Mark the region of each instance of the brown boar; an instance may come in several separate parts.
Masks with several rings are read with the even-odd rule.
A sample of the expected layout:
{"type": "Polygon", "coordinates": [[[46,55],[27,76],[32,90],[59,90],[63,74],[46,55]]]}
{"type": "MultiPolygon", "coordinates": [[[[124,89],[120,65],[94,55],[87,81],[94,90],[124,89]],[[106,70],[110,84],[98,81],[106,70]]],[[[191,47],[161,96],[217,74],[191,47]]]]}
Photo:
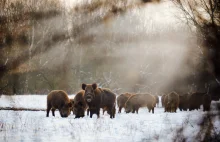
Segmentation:
{"type": "Polygon", "coordinates": [[[203,111],[210,111],[211,100],[211,96],[209,94],[205,94],[203,97],[203,111]]]}
{"type": "Polygon", "coordinates": [[[55,116],[55,110],[58,109],[60,113],[61,117],[67,117],[71,114],[70,113],[72,107],[72,103],[71,103],[69,98],[66,92],[62,90],[54,90],[50,92],[47,97],[47,112],[46,116],[49,117],[49,113],[52,108],[52,115],[55,116]]]}
{"type": "Polygon", "coordinates": [[[190,94],[182,94],[184,95],[179,95],[179,107],[180,111],[184,110],[182,111],[187,111],[188,107],[188,95],[190,94]]]}
{"type": "Polygon", "coordinates": [[[176,92],[172,92],[168,94],[167,97],[167,104],[164,105],[167,105],[167,109],[168,107],[167,111],[170,112],[176,112],[177,109],[179,105],[179,96],[176,92]]]}
{"type": "Polygon", "coordinates": [[[168,94],[163,94],[161,98],[162,107],[165,107],[165,96],[168,94]]]}
{"type": "Polygon", "coordinates": [[[98,88],[96,83],[92,83],[94,84],[82,84],[82,89],[86,91],[85,92],[84,98],[89,108],[90,117],[91,119],[93,114],[97,114],[97,115],[99,119],[100,112],[100,108],[106,108],[108,113],[109,115],[110,113],[110,118],[114,118],[115,116],[115,107],[116,95],[108,89],[104,88],[98,88]]]}
{"type": "Polygon", "coordinates": [[[198,109],[196,110],[200,109],[200,107],[203,103],[203,96],[207,93],[194,92],[196,93],[193,93],[189,95],[188,94],[188,99],[189,111],[196,109],[198,109]]]}
{"type": "Polygon", "coordinates": [[[153,96],[154,95],[146,94],[135,94],[137,95],[133,95],[130,97],[129,98],[125,104],[125,109],[126,113],[132,112],[133,114],[136,110],[136,113],[138,113],[139,108],[143,107],[147,107],[150,113],[151,109],[153,114],[154,113],[154,109],[155,99],[153,96]]]}
{"type": "Polygon", "coordinates": [[[84,98],[85,91],[83,90],[82,90],[78,92],[75,96],[73,100],[73,111],[75,115],[75,119],[76,118],[84,117],[86,109],[88,108],[87,104],[84,98]]]}
{"type": "Polygon", "coordinates": [[[102,108],[103,110],[103,116],[106,110],[107,112],[107,107],[102,108]]]}
{"type": "Polygon", "coordinates": [[[130,93],[126,93],[119,95],[117,98],[117,104],[119,108],[118,113],[121,113],[122,108],[126,107],[125,106],[125,104],[128,99],[132,94],[130,93]]]}
{"type": "Polygon", "coordinates": [[[164,112],[170,112],[171,110],[170,106],[166,105],[168,104],[168,95],[163,95],[163,100],[164,112]]]}

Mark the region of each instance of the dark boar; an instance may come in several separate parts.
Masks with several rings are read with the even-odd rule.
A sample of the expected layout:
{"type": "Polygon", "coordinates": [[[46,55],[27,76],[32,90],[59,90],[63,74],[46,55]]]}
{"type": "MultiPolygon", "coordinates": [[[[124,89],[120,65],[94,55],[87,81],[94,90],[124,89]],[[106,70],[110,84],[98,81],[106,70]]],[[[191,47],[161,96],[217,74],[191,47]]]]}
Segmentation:
{"type": "Polygon", "coordinates": [[[108,114],[110,114],[110,118],[114,118],[115,116],[115,107],[116,95],[108,89],[104,88],[98,88],[96,83],[92,83],[94,84],[82,84],[82,89],[86,91],[85,92],[84,98],[89,108],[90,117],[91,119],[93,114],[97,114],[97,115],[99,119],[100,113],[100,108],[104,108],[107,109],[108,114]]]}
{"type": "Polygon", "coordinates": [[[52,91],[48,94],[47,99],[47,112],[46,116],[49,117],[49,113],[52,107],[52,115],[55,116],[55,110],[58,109],[60,113],[61,117],[68,117],[70,114],[71,109],[72,105],[72,103],[71,103],[69,98],[66,92],[62,90],[56,90],[52,91]]]}
{"type": "Polygon", "coordinates": [[[190,94],[182,94],[184,95],[179,95],[179,107],[180,111],[185,110],[183,111],[187,111],[188,107],[188,95],[190,94]]]}
{"type": "Polygon", "coordinates": [[[86,109],[88,108],[87,104],[84,98],[84,94],[85,92],[86,91],[82,90],[78,92],[75,96],[73,100],[73,111],[75,115],[75,119],[76,118],[84,117],[86,109]]]}
{"type": "Polygon", "coordinates": [[[203,96],[207,93],[194,92],[196,93],[193,93],[189,95],[188,94],[188,99],[189,111],[196,109],[198,109],[196,110],[200,109],[200,107],[203,103],[203,96]]]}
{"type": "Polygon", "coordinates": [[[167,104],[166,101],[165,102],[166,104],[164,105],[167,105],[167,112],[176,112],[177,109],[179,105],[179,96],[176,92],[172,92],[168,94],[167,97],[167,104]]]}

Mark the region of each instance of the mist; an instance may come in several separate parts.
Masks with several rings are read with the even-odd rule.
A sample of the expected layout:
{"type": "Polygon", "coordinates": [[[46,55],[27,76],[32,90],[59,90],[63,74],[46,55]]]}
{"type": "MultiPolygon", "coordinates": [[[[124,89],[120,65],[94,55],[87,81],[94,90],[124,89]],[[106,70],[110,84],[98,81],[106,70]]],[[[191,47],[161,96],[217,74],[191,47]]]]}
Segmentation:
{"type": "MultiPolygon", "coordinates": [[[[76,85],[74,90],[80,89],[81,83],[98,83],[100,87],[108,87],[118,93],[127,92],[148,92],[160,95],[166,92],[175,90],[184,93],[194,91],[188,79],[191,76],[195,73],[197,69],[191,67],[196,67],[200,61],[197,57],[201,54],[200,49],[195,46],[196,38],[190,32],[185,24],[179,22],[175,15],[178,12],[170,2],[160,3],[147,4],[144,6],[131,9],[122,14],[110,18],[94,26],[90,26],[83,34],[75,39],[71,39],[59,43],[50,50],[39,55],[40,61],[36,66],[44,68],[48,68],[54,70],[66,66],[65,75],[61,77],[71,86],[71,82],[78,82],[78,89],[76,85]],[[74,78],[74,74],[80,75],[80,78],[74,78]]],[[[56,29],[51,28],[51,32],[62,32],[66,30],[70,35],[75,25],[87,19],[80,16],[71,18],[71,13],[66,21],[58,18],[48,21],[53,24],[56,29]],[[64,22],[69,27],[63,26],[64,22]]],[[[94,11],[90,16],[91,19],[98,14],[94,11]]]]}
{"type": "MultiPolygon", "coordinates": [[[[196,72],[202,68],[204,49],[196,44],[197,38],[184,22],[181,22],[176,16],[181,14],[172,2],[160,2],[142,3],[138,1],[114,1],[110,2],[106,1],[84,1],[80,2],[76,1],[57,1],[51,6],[58,7],[59,12],[52,12],[53,16],[32,21],[32,27],[28,30],[27,35],[29,41],[28,45],[18,45],[14,42],[12,50],[10,50],[10,56],[20,57],[26,47],[28,55],[28,60],[9,72],[12,74],[12,82],[17,82],[12,84],[18,90],[27,90],[27,92],[37,93],[41,92],[46,93],[54,89],[60,89],[65,90],[69,93],[74,93],[80,90],[82,83],[92,83],[96,82],[99,86],[109,88],[118,94],[125,92],[129,92],[142,93],[146,92],[159,95],[173,91],[180,93],[187,93],[195,91],[199,88],[205,91],[204,84],[198,85],[199,80],[196,72]],[[13,74],[21,74],[15,80],[13,74]]],[[[45,4],[36,2],[38,9],[45,4]]],[[[47,8],[44,12],[49,12],[47,8]]],[[[5,60],[9,59],[6,55],[5,60]]]]}

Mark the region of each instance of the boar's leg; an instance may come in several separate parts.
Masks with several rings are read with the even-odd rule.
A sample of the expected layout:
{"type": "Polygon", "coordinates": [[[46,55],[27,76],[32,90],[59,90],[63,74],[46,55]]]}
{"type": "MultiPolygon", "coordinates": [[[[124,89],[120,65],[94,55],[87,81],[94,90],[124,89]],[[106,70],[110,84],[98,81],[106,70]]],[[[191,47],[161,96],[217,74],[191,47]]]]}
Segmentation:
{"type": "Polygon", "coordinates": [[[132,113],[135,113],[135,107],[133,105],[132,109],[132,113]]]}
{"type": "Polygon", "coordinates": [[[87,116],[89,116],[89,111],[90,111],[88,107],[87,112],[87,116]]]}
{"type": "Polygon", "coordinates": [[[132,109],[132,113],[135,113],[135,109],[132,109]]]}
{"type": "Polygon", "coordinates": [[[116,111],[115,106],[108,106],[108,110],[107,111],[110,116],[110,118],[115,118],[115,113],[116,111]]]}
{"type": "Polygon", "coordinates": [[[122,107],[119,107],[118,113],[122,113],[121,112],[122,107]]]}
{"type": "Polygon", "coordinates": [[[107,107],[103,107],[103,116],[106,110],[108,113],[108,108],[107,107]]]}
{"type": "Polygon", "coordinates": [[[152,109],[152,113],[154,114],[154,106],[152,109]]]}
{"type": "MultiPolygon", "coordinates": [[[[147,106],[148,110],[149,114],[150,112],[152,107],[150,107],[152,106],[148,104],[147,106]]],[[[154,106],[153,103],[152,105],[154,106]]]]}
{"type": "Polygon", "coordinates": [[[97,118],[101,117],[100,116],[100,108],[97,108],[96,115],[97,113],[97,118]]]}
{"type": "MultiPolygon", "coordinates": [[[[93,111],[93,110],[89,109],[90,117],[91,119],[94,112],[93,111]]],[[[87,113],[88,115],[88,110],[87,113]]]]}
{"type": "Polygon", "coordinates": [[[47,112],[46,117],[50,117],[49,116],[50,109],[53,107],[49,104],[47,104],[47,112]]]}
{"type": "Polygon", "coordinates": [[[170,111],[171,113],[174,112],[174,109],[171,105],[170,111]]]}
{"type": "Polygon", "coordinates": [[[116,109],[114,105],[113,110],[113,118],[115,118],[116,109]]]}
{"type": "Polygon", "coordinates": [[[90,111],[90,118],[92,118],[93,113],[90,111]]]}
{"type": "Polygon", "coordinates": [[[55,116],[55,110],[56,109],[52,108],[52,115],[55,116]]]}
{"type": "Polygon", "coordinates": [[[109,112],[110,116],[111,120],[113,117],[113,110],[110,110],[110,114],[109,112]]]}

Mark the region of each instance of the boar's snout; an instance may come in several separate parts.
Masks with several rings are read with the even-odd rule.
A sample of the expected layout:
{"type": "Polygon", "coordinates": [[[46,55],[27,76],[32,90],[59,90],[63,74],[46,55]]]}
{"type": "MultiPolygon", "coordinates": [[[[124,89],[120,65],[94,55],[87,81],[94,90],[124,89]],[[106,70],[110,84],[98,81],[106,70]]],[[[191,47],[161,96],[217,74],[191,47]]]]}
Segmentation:
{"type": "Polygon", "coordinates": [[[60,113],[61,117],[68,117],[70,114],[70,109],[66,110],[61,110],[60,113]]]}
{"type": "Polygon", "coordinates": [[[130,113],[130,110],[127,110],[124,112],[129,113],[130,113]]]}
{"type": "Polygon", "coordinates": [[[87,94],[86,99],[87,102],[91,102],[93,98],[91,94],[87,94]]]}
{"type": "Polygon", "coordinates": [[[125,107],[125,111],[126,113],[130,113],[132,111],[127,107],[125,107]]]}

